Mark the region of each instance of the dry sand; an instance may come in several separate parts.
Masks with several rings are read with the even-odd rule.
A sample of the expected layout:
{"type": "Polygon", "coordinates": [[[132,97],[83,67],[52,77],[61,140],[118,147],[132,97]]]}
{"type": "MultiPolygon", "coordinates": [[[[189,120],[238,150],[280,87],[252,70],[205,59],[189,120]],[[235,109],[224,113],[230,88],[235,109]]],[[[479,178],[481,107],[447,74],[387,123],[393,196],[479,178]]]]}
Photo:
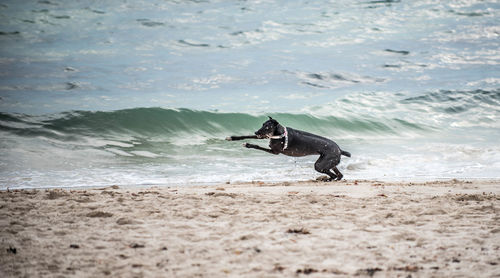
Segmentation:
{"type": "Polygon", "coordinates": [[[444,182],[410,183],[387,183],[372,181],[347,181],[335,183],[309,182],[273,184],[260,183],[198,187],[120,188],[73,190],[33,190],[0,192],[0,277],[239,277],[349,277],[353,276],[400,277],[500,277],[500,181],[478,181],[466,182],[453,180],[444,182]]]}

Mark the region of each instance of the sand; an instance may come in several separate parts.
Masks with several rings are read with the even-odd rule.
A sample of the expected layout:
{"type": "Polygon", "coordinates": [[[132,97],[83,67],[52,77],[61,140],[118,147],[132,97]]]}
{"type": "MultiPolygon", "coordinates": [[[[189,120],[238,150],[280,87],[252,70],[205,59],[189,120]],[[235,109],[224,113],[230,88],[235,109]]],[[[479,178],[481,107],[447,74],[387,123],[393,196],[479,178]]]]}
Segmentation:
{"type": "Polygon", "coordinates": [[[319,182],[226,184],[215,186],[131,188],[116,187],[74,190],[32,190],[0,192],[0,277],[306,277],[349,277],[353,276],[396,277],[500,277],[500,181],[461,181],[453,180],[421,183],[392,183],[372,181],[348,181],[328,183],[319,182]]]}

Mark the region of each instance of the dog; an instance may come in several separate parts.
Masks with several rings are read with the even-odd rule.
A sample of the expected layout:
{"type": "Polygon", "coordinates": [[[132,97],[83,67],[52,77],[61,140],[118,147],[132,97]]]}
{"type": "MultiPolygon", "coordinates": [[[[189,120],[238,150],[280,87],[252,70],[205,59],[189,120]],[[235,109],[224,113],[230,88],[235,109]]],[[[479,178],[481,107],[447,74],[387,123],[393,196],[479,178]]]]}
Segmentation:
{"type": "Polygon", "coordinates": [[[283,126],[275,119],[269,117],[268,121],[264,122],[261,128],[255,132],[255,135],[245,136],[230,136],[225,139],[231,141],[247,139],[270,139],[269,145],[270,149],[264,148],[257,145],[246,143],[243,144],[244,147],[260,150],[277,155],[281,153],[288,156],[298,157],[310,155],[319,155],[319,159],[315,163],[315,171],[326,174],[330,177],[330,181],[343,179],[343,174],[335,167],[340,163],[341,155],[352,157],[349,152],[341,150],[339,146],[331,140],[311,133],[283,126]]]}

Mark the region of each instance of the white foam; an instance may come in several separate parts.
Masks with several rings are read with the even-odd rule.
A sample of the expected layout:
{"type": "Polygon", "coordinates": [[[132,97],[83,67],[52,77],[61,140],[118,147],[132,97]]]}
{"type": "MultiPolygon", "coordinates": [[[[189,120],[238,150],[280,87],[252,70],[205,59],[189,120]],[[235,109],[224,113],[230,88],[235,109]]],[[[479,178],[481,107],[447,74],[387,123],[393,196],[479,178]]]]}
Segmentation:
{"type": "Polygon", "coordinates": [[[146,157],[151,158],[155,158],[160,157],[160,155],[147,151],[132,151],[129,153],[131,153],[138,156],[146,157]]]}
{"type": "Polygon", "coordinates": [[[114,148],[106,148],[105,150],[112,153],[123,156],[129,156],[129,157],[133,156],[133,155],[124,151],[114,148]]]}

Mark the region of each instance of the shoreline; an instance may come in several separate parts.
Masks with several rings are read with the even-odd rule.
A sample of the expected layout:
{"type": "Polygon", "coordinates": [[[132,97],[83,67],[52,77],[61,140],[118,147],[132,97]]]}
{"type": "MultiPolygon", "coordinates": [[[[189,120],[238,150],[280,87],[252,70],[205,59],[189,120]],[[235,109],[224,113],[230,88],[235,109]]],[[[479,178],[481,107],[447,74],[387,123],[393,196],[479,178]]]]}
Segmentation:
{"type": "Polygon", "coordinates": [[[392,182],[350,180],[332,183],[311,181],[271,183],[260,182],[198,186],[154,187],[112,187],[27,190],[15,189],[0,191],[0,232],[2,236],[0,255],[1,277],[39,276],[44,277],[62,276],[81,277],[95,276],[144,277],[158,276],[181,277],[218,277],[233,276],[256,277],[284,277],[294,276],[331,277],[440,276],[491,277],[500,275],[500,217],[498,211],[500,203],[500,180],[456,180],[416,182],[392,182]]]}
{"type": "Polygon", "coordinates": [[[0,192],[4,191],[25,190],[52,190],[56,189],[69,190],[84,190],[99,189],[117,186],[122,189],[126,189],[171,188],[184,188],[191,187],[195,188],[212,187],[235,185],[261,185],[272,186],[286,184],[313,184],[317,183],[332,184],[351,184],[356,182],[359,183],[383,183],[387,185],[405,185],[409,184],[413,185],[448,182],[453,183],[484,182],[491,183],[491,182],[500,184],[500,178],[491,178],[487,177],[481,178],[436,178],[391,180],[377,179],[367,179],[363,178],[357,179],[343,179],[340,181],[325,182],[324,180],[327,176],[320,176],[315,179],[289,181],[271,180],[237,181],[215,182],[202,182],[181,184],[179,183],[172,183],[126,184],[117,185],[112,183],[103,185],[77,186],[51,186],[29,187],[10,187],[0,188],[0,192]]]}

